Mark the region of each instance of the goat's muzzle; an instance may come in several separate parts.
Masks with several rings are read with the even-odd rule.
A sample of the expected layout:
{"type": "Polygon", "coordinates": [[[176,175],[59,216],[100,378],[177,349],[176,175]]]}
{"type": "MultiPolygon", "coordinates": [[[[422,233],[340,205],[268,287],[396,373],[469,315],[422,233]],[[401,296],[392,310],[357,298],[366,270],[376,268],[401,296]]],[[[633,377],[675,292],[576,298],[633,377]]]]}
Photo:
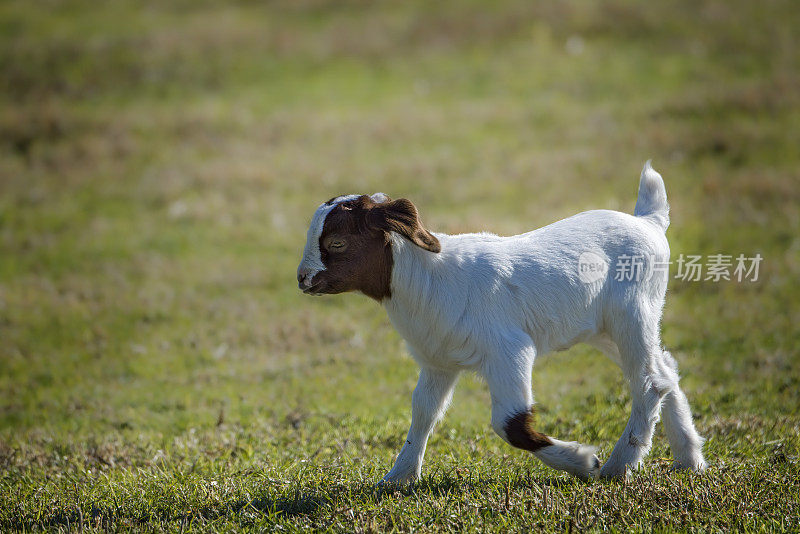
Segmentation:
{"type": "Polygon", "coordinates": [[[298,285],[299,289],[305,292],[312,287],[313,279],[313,274],[314,274],[312,270],[301,267],[297,270],[297,275],[298,285]]]}

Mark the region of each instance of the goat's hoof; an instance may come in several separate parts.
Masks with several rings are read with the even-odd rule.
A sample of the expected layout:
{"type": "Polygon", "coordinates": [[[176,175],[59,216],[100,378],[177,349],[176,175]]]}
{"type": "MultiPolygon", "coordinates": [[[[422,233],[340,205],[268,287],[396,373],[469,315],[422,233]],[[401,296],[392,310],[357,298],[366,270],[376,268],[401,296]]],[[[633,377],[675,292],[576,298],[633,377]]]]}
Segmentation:
{"type": "Polygon", "coordinates": [[[591,466],[589,472],[589,478],[596,478],[600,471],[601,467],[601,463],[597,455],[592,455],[591,462],[591,466]]]}
{"type": "Polygon", "coordinates": [[[414,476],[392,476],[391,473],[386,475],[383,479],[376,484],[376,489],[394,489],[404,487],[414,483],[418,478],[414,476]]]}
{"type": "Polygon", "coordinates": [[[382,480],[373,486],[373,490],[379,493],[392,493],[396,491],[400,491],[410,487],[413,482],[404,482],[391,480],[387,481],[386,480],[382,480]]]}
{"type": "Polygon", "coordinates": [[[569,471],[575,476],[581,480],[587,482],[597,478],[600,470],[601,464],[599,459],[596,455],[592,454],[591,457],[586,458],[586,462],[583,468],[569,471]]]}
{"type": "Polygon", "coordinates": [[[612,480],[625,481],[628,479],[629,471],[627,465],[617,466],[611,466],[607,463],[599,472],[599,479],[612,480]]]}
{"type": "Polygon", "coordinates": [[[379,492],[390,491],[396,488],[400,488],[400,484],[382,479],[373,486],[374,490],[379,492]]]}
{"type": "Polygon", "coordinates": [[[689,471],[697,473],[702,473],[707,469],[708,465],[702,458],[697,461],[687,462],[681,462],[677,460],[673,463],[671,470],[674,471],[689,471]]]}

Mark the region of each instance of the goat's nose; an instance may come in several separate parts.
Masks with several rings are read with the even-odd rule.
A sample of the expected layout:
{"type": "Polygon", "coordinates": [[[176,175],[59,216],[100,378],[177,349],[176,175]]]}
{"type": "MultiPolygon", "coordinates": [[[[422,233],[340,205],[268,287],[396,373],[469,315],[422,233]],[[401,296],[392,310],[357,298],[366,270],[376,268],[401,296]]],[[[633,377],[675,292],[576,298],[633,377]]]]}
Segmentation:
{"type": "Polygon", "coordinates": [[[299,284],[301,288],[304,286],[308,285],[306,282],[308,278],[311,273],[310,269],[304,268],[299,268],[297,272],[297,279],[299,284]]]}

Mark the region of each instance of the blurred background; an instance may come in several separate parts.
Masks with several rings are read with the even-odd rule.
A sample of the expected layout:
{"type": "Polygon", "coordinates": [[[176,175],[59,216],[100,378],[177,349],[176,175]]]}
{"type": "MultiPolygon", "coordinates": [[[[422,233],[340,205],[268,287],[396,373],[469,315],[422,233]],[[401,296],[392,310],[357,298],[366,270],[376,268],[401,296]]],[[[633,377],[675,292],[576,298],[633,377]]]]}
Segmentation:
{"type": "MultiPolygon", "coordinates": [[[[681,364],[686,388],[712,457],[736,459],[753,436],[797,430],[800,336],[800,76],[798,72],[800,9],[793,1],[442,1],[98,2],[11,0],[0,6],[0,457],[38,479],[73,469],[147,468],[166,456],[176,463],[206,461],[225,471],[229,462],[292,470],[292,456],[314,453],[311,464],[343,465],[368,478],[387,468],[404,435],[417,371],[378,305],[357,294],[312,300],[300,294],[294,279],[310,217],[318,204],[341,193],[383,193],[413,199],[432,231],[521,233],[588,208],[633,211],[641,166],[649,157],[664,177],[672,209],[672,259],[682,254],[763,255],[758,282],[672,280],[663,323],[664,339],[681,364]],[[376,458],[363,473],[351,457],[376,458]],[[341,449],[320,444],[346,436],[341,449]]],[[[618,371],[593,350],[578,348],[541,362],[534,379],[546,430],[601,445],[606,455],[625,423],[627,393],[618,371]]],[[[482,383],[465,376],[436,446],[455,434],[487,439],[486,450],[508,452],[489,431],[488,395],[482,383]]],[[[661,438],[655,456],[669,454],[661,438]]]]}

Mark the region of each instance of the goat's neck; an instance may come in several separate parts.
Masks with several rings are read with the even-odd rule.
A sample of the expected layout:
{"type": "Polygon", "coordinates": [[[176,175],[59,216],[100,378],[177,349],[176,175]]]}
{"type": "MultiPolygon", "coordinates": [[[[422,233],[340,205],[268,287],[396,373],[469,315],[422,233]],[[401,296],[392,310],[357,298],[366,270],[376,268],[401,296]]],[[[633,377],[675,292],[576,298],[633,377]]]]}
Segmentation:
{"type": "Polygon", "coordinates": [[[423,309],[435,313],[435,310],[448,302],[447,293],[453,290],[453,285],[457,283],[452,272],[448,267],[451,254],[444,241],[448,236],[441,234],[436,234],[443,246],[441,253],[433,253],[420,248],[398,234],[391,233],[393,261],[391,284],[392,297],[383,302],[390,314],[403,313],[409,316],[418,316],[423,309]]]}
{"type": "Polygon", "coordinates": [[[393,260],[391,282],[392,300],[398,305],[415,305],[428,300],[433,289],[432,286],[436,281],[442,268],[441,259],[438,254],[424,250],[397,234],[391,233],[391,240],[392,254],[393,260]]]}
{"type": "Polygon", "coordinates": [[[463,349],[464,339],[453,335],[467,310],[469,294],[466,290],[468,273],[461,268],[459,252],[446,235],[436,234],[442,247],[441,253],[433,253],[420,248],[403,238],[393,234],[392,239],[393,264],[391,297],[383,300],[383,304],[392,323],[408,344],[414,356],[421,364],[434,366],[447,365],[447,360],[440,360],[445,355],[463,349]]]}

